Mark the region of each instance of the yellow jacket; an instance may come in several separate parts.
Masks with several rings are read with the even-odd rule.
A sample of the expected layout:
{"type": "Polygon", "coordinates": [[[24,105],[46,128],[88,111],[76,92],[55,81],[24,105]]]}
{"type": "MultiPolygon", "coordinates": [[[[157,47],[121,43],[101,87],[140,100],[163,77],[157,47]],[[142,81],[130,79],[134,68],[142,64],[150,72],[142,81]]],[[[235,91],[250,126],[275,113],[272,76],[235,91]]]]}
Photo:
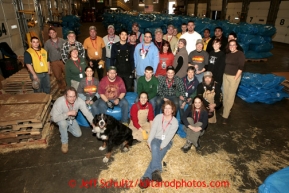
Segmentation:
{"type": "Polygon", "coordinates": [[[31,56],[32,60],[33,68],[36,73],[41,73],[48,72],[48,65],[47,61],[48,57],[47,53],[44,49],[40,48],[42,49],[39,51],[34,50],[33,48],[28,48],[27,51],[31,56]],[[42,61],[42,66],[41,64],[42,61]]]}

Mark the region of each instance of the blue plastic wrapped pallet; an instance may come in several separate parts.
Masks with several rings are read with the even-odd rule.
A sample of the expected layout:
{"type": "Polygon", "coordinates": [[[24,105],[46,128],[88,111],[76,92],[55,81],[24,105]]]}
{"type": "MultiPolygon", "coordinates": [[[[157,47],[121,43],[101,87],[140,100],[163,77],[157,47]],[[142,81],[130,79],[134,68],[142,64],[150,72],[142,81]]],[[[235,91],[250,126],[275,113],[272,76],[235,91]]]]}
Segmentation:
{"type": "Polygon", "coordinates": [[[81,26],[80,22],[80,18],[74,15],[69,15],[62,17],[62,26],[63,26],[62,30],[63,34],[63,38],[65,39],[67,38],[67,34],[70,30],[74,31],[76,35],[79,35],[80,33],[80,26],[81,26]]]}
{"type": "Polygon", "coordinates": [[[285,168],[280,170],[275,173],[274,173],[267,177],[263,184],[260,187],[259,185],[258,192],[261,193],[284,193],[289,191],[289,167],[287,167],[285,168]]]}
{"type": "Polygon", "coordinates": [[[257,74],[251,73],[247,72],[243,73],[237,94],[240,98],[249,103],[259,102],[261,103],[272,104],[283,99],[284,98],[289,98],[289,94],[282,91],[283,87],[283,86],[279,84],[285,80],[285,78],[284,77],[278,76],[271,74],[261,74],[255,73],[257,74]]]}
{"type": "Polygon", "coordinates": [[[229,36],[227,35],[232,31],[238,34],[238,38],[237,40],[244,50],[246,58],[255,59],[267,58],[271,56],[270,50],[273,48],[272,41],[271,37],[276,33],[276,27],[269,25],[255,24],[241,23],[237,24],[228,22],[230,21],[212,20],[209,18],[201,18],[189,16],[183,16],[160,14],[142,14],[134,15],[122,13],[117,13],[109,14],[105,13],[103,23],[106,28],[110,24],[114,25],[117,32],[123,28],[130,32],[133,23],[136,22],[140,25],[140,30],[143,34],[146,30],[153,32],[157,28],[162,28],[164,33],[166,33],[166,27],[171,24],[175,26],[180,32],[181,23],[186,23],[191,20],[195,22],[195,31],[199,32],[202,36],[205,29],[207,28],[211,31],[210,35],[214,37],[214,31],[215,27],[222,27],[224,36],[229,36]]]}

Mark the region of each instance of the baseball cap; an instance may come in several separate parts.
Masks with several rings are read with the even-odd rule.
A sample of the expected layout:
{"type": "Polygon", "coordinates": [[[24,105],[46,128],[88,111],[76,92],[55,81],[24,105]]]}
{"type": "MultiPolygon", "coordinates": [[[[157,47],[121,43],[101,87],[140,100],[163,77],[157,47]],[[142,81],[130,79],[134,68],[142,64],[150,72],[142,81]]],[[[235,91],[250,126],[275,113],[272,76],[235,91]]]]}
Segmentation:
{"type": "Polygon", "coordinates": [[[200,43],[203,44],[203,40],[202,39],[198,39],[196,42],[196,45],[200,43]]]}
{"type": "Polygon", "coordinates": [[[90,30],[94,30],[97,31],[97,28],[94,26],[90,26],[89,28],[89,32],[90,30]]]}
{"type": "Polygon", "coordinates": [[[113,25],[109,25],[107,28],[107,29],[111,28],[115,29],[113,25]]]}
{"type": "Polygon", "coordinates": [[[38,80],[33,80],[32,83],[33,90],[34,89],[36,90],[39,89],[40,83],[38,80]]]}
{"type": "Polygon", "coordinates": [[[168,66],[166,69],[166,71],[172,70],[175,71],[175,68],[172,66],[168,66]]]}
{"type": "Polygon", "coordinates": [[[72,34],[76,35],[75,34],[75,32],[71,30],[69,31],[68,31],[67,35],[72,34]]]}
{"type": "Polygon", "coordinates": [[[208,71],[204,72],[204,77],[208,77],[206,76],[212,77],[213,75],[211,71],[208,71]]]}
{"type": "Polygon", "coordinates": [[[117,68],[114,66],[110,66],[108,70],[108,71],[113,70],[115,70],[117,73],[117,68]]]}

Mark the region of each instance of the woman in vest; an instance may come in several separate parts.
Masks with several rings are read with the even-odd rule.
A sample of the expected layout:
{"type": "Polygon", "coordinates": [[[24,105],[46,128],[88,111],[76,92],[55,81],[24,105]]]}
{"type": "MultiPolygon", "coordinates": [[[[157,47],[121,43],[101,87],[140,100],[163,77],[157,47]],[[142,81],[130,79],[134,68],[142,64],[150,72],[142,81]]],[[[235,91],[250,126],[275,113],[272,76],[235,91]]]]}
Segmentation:
{"type": "Polygon", "coordinates": [[[73,87],[77,90],[79,83],[84,77],[85,68],[87,67],[87,64],[84,58],[78,56],[78,51],[77,47],[73,46],[71,47],[70,48],[70,59],[67,60],[65,66],[65,76],[67,87],[73,86],[71,87],[73,87]]]}
{"type": "Polygon", "coordinates": [[[200,150],[199,137],[203,135],[208,124],[208,115],[207,111],[204,106],[202,101],[202,97],[198,96],[196,96],[193,100],[193,101],[192,105],[188,107],[185,112],[182,108],[181,111],[183,111],[183,115],[181,119],[184,124],[184,130],[185,130],[187,134],[186,138],[187,140],[185,144],[181,149],[184,153],[187,153],[191,148],[193,144],[198,152],[200,150]]]}
{"type": "Polygon", "coordinates": [[[176,76],[180,77],[181,78],[185,76],[186,75],[186,71],[188,66],[188,53],[186,49],[186,40],[184,39],[180,39],[178,45],[178,51],[176,55],[175,56],[173,65],[175,69],[176,76]]]}
{"type": "Polygon", "coordinates": [[[221,104],[222,97],[221,96],[221,87],[218,83],[214,81],[213,76],[213,74],[209,71],[207,71],[204,73],[203,82],[198,85],[197,90],[197,95],[204,98],[203,102],[205,107],[208,111],[209,121],[209,123],[216,123],[216,116],[215,109],[219,107],[221,104]]]}
{"type": "Polygon", "coordinates": [[[145,92],[141,92],[139,96],[139,100],[137,103],[133,104],[130,111],[130,115],[131,121],[128,127],[132,129],[133,138],[139,141],[147,140],[148,138],[148,134],[150,131],[151,125],[154,118],[154,113],[152,105],[148,102],[148,94],[145,92]]]}
{"type": "Polygon", "coordinates": [[[97,105],[93,105],[99,97],[99,94],[97,93],[97,89],[99,82],[99,80],[93,77],[93,74],[94,72],[92,67],[89,66],[85,68],[85,71],[86,77],[82,79],[81,80],[78,87],[77,92],[79,97],[84,100],[87,105],[89,109],[91,109],[93,115],[97,114],[96,113],[95,110],[95,106],[97,105]]]}

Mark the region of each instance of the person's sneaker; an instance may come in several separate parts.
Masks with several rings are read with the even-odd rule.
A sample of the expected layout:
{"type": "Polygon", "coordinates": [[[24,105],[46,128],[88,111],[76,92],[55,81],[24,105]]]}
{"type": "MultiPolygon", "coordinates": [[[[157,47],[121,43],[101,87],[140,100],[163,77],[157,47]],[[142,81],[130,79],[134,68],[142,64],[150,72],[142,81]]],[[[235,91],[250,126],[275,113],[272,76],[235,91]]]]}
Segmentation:
{"type": "Polygon", "coordinates": [[[122,124],[128,127],[130,125],[128,123],[124,122],[122,124]]]}
{"type": "Polygon", "coordinates": [[[162,181],[161,172],[159,170],[155,170],[152,174],[152,180],[157,182],[161,182],[162,181]]]}
{"type": "Polygon", "coordinates": [[[192,143],[191,142],[187,140],[186,143],[181,149],[184,153],[186,153],[191,149],[192,145],[192,143]]]}
{"type": "Polygon", "coordinates": [[[150,183],[150,179],[147,177],[142,178],[140,179],[140,183],[137,185],[142,189],[144,189],[149,187],[150,183]]]}
{"type": "Polygon", "coordinates": [[[64,144],[62,144],[61,149],[61,150],[65,155],[68,151],[68,143],[64,144]]]}

